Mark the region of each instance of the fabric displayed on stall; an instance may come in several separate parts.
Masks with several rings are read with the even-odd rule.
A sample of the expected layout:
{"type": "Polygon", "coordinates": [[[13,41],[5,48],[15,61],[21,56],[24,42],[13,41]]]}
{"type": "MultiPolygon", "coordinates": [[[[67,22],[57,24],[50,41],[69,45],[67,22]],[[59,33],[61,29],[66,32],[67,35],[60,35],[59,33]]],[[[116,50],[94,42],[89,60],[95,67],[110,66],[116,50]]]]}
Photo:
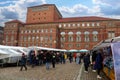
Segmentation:
{"type": "Polygon", "coordinates": [[[112,43],[111,45],[113,57],[114,63],[115,76],[115,80],[120,80],[120,42],[115,42],[117,43],[112,43]]]}
{"type": "Polygon", "coordinates": [[[104,66],[108,67],[108,68],[112,69],[114,65],[113,62],[113,58],[109,56],[105,58],[103,62],[104,66]]]}

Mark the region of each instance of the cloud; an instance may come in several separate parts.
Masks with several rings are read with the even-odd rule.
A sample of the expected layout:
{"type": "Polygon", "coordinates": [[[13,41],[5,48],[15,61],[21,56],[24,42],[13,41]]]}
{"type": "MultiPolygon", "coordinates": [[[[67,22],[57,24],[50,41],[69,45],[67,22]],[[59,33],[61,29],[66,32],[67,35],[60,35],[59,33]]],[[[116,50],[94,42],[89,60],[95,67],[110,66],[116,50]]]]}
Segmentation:
{"type": "Polygon", "coordinates": [[[5,25],[3,23],[12,19],[18,19],[24,22],[25,22],[26,18],[27,11],[27,7],[34,6],[42,4],[45,4],[46,2],[46,0],[11,0],[13,1],[9,0],[7,0],[3,2],[0,2],[1,6],[0,4],[1,8],[0,6],[0,17],[1,15],[0,21],[0,25],[4,25],[3,26],[5,25]],[[5,22],[2,22],[3,21],[5,22]]]}
{"type": "Polygon", "coordinates": [[[94,4],[104,5],[109,6],[115,6],[113,7],[119,6],[120,0],[114,0],[116,1],[112,0],[92,0],[94,4]]]}
{"type": "MultiPolygon", "coordinates": [[[[113,17],[117,18],[116,17],[118,18],[120,15],[120,4],[119,6],[120,0],[114,0],[116,1],[112,0],[90,0],[93,2],[93,6],[91,3],[91,5],[88,3],[84,4],[84,5],[80,3],[76,4],[73,4],[75,5],[69,7],[65,5],[62,5],[62,4],[58,7],[57,7],[60,11],[60,12],[63,16],[64,17],[71,17],[86,16],[104,16],[111,17],[111,15],[113,19],[113,17]]],[[[25,22],[26,18],[27,11],[27,7],[39,5],[48,3],[46,1],[48,0],[4,0],[6,1],[1,1],[0,4],[0,25],[3,25],[3,23],[12,19],[18,19],[24,22],[25,22]]],[[[58,1],[60,0],[56,1],[57,2],[60,2],[58,1]]],[[[61,1],[64,2],[64,0],[61,1]]],[[[80,2],[79,0],[77,1],[80,2]]],[[[59,3],[55,3],[57,4],[59,3]]],[[[55,5],[57,6],[59,5],[55,5]]]]}
{"type": "Polygon", "coordinates": [[[46,0],[42,0],[40,1],[44,4],[46,4],[46,0]]]}
{"type": "Polygon", "coordinates": [[[101,10],[99,6],[95,6],[91,8],[88,7],[84,5],[80,4],[77,4],[72,7],[67,7],[63,6],[59,8],[60,11],[63,15],[64,13],[64,16],[70,17],[71,15],[74,16],[81,16],[92,15],[96,15],[94,14],[99,15],[101,15],[100,10],[101,10]]]}
{"type": "Polygon", "coordinates": [[[15,1],[3,1],[5,2],[0,2],[0,5],[9,4],[17,2],[15,1]]]}
{"type": "Polygon", "coordinates": [[[8,9],[2,9],[1,11],[1,15],[3,15],[5,19],[18,19],[18,13],[14,12],[15,11],[11,11],[8,9]]]}
{"type": "Polygon", "coordinates": [[[101,12],[102,13],[107,16],[108,14],[109,16],[116,15],[120,15],[119,9],[120,11],[120,4],[119,6],[120,0],[114,0],[116,1],[112,0],[93,0],[93,3],[100,6],[101,12]]]}

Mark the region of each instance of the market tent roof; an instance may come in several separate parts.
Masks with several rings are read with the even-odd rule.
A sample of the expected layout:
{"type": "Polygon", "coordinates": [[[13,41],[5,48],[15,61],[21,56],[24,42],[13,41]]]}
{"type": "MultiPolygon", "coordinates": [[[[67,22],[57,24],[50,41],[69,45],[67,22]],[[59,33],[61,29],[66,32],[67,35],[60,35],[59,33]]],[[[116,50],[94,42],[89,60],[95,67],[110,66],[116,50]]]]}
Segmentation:
{"type": "Polygon", "coordinates": [[[120,42],[120,36],[119,36],[117,37],[116,37],[104,40],[99,43],[95,46],[92,48],[95,50],[101,48],[106,47],[111,45],[111,43],[120,42]]]}
{"type": "MultiPolygon", "coordinates": [[[[20,56],[18,57],[22,56],[22,52],[19,52],[13,49],[16,49],[12,47],[14,46],[10,46],[0,45],[0,59],[2,59],[10,57],[16,57],[20,56]]],[[[20,49],[20,48],[19,47],[19,49],[20,49]]]]}
{"type": "Polygon", "coordinates": [[[8,49],[17,54],[20,54],[25,53],[27,56],[28,50],[26,47],[14,46],[10,46],[0,45],[0,48],[3,49],[8,49]]]}
{"type": "Polygon", "coordinates": [[[62,49],[58,49],[52,48],[42,47],[36,46],[32,46],[27,48],[30,50],[42,50],[55,51],[62,51],[66,52],[68,50],[62,49]]]}
{"type": "Polygon", "coordinates": [[[79,50],[79,52],[86,52],[90,51],[86,49],[83,49],[79,50]]]}
{"type": "Polygon", "coordinates": [[[72,50],[67,50],[67,52],[78,52],[78,50],[74,49],[70,49],[72,50]]]}

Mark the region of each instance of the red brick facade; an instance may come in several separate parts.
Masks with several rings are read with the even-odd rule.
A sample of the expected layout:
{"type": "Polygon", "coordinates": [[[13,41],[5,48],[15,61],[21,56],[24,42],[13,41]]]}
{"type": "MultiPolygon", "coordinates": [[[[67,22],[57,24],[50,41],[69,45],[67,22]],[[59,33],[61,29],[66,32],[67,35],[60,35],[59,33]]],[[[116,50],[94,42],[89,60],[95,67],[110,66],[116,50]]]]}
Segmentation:
{"type": "Polygon", "coordinates": [[[44,4],[46,5],[34,6],[32,7],[28,7],[26,23],[23,23],[17,20],[15,20],[8,22],[5,23],[4,40],[5,41],[3,41],[5,45],[28,46],[37,46],[55,48],[68,49],[83,49],[85,48],[90,50],[94,46],[101,41],[106,39],[109,38],[115,37],[120,35],[120,20],[116,19],[107,18],[91,16],[92,17],[78,17],[66,18],[62,18],[62,16],[54,4],[44,4]]]}

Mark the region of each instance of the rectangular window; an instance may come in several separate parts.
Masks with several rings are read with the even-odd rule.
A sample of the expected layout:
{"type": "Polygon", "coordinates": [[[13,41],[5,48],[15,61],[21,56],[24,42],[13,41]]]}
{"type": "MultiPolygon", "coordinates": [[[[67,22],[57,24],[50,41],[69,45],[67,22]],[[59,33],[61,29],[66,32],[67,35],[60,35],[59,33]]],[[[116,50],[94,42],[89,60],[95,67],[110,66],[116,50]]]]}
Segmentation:
{"type": "Polygon", "coordinates": [[[64,44],[61,44],[61,48],[64,48],[64,44]]]}
{"type": "Polygon", "coordinates": [[[6,35],[6,42],[7,42],[9,37],[6,35]]]}
{"type": "Polygon", "coordinates": [[[72,44],[68,44],[68,47],[71,48],[74,46],[72,44]]]}
{"type": "Polygon", "coordinates": [[[92,27],[96,26],[94,25],[96,24],[92,23],[92,27]]]}
{"type": "Polygon", "coordinates": [[[88,28],[90,25],[88,22],[87,24],[88,28]]]}
{"type": "Polygon", "coordinates": [[[63,35],[61,38],[61,42],[65,42],[65,37],[63,35]]]}
{"type": "Polygon", "coordinates": [[[85,37],[85,42],[89,42],[89,35],[86,34],[85,37]]]}
{"type": "Polygon", "coordinates": [[[109,31],[108,34],[108,38],[112,38],[115,37],[115,32],[113,31],[109,31]]]}
{"type": "Polygon", "coordinates": [[[75,25],[76,24],[71,25],[74,27],[75,25]]]}
{"type": "Polygon", "coordinates": [[[86,24],[82,23],[82,27],[86,26],[84,25],[86,24]]]}
{"type": "Polygon", "coordinates": [[[68,36],[68,40],[69,42],[73,42],[73,36],[68,36]]]}
{"type": "Polygon", "coordinates": [[[59,24],[59,28],[63,27],[61,26],[63,25],[59,24]]]}
{"type": "Polygon", "coordinates": [[[76,44],[76,47],[80,47],[80,44],[76,44]]]}
{"type": "Polygon", "coordinates": [[[100,26],[99,22],[98,24],[97,22],[97,26],[100,26]]]}
{"type": "Polygon", "coordinates": [[[94,42],[98,41],[98,39],[97,34],[93,34],[93,40],[94,42]]]}
{"type": "Polygon", "coordinates": [[[76,37],[76,42],[80,42],[81,41],[81,37],[79,36],[76,37]]]}
{"type": "Polygon", "coordinates": [[[80,25],[78,22],[77,26],[79,27],[80,25]]]}
{"type": "Polygon", "coordinates": [[[64,27],[66,27],[66,24],[64,24],[64,27]]]}
{"type": "Polygon", "coordinates": [[[14,36],[11,36],[11,41],[15,40],[14,39],[14,36]]]}
{"type": "Polygon", "coordinates": [[[51,28],[50,30],[51,34],[53,32],[51,28]]]}
{"type": "Polygon", "coordinates": [[[68,24],[68,27],[72,26],[70,25],[72,24],[68,24]]]}

